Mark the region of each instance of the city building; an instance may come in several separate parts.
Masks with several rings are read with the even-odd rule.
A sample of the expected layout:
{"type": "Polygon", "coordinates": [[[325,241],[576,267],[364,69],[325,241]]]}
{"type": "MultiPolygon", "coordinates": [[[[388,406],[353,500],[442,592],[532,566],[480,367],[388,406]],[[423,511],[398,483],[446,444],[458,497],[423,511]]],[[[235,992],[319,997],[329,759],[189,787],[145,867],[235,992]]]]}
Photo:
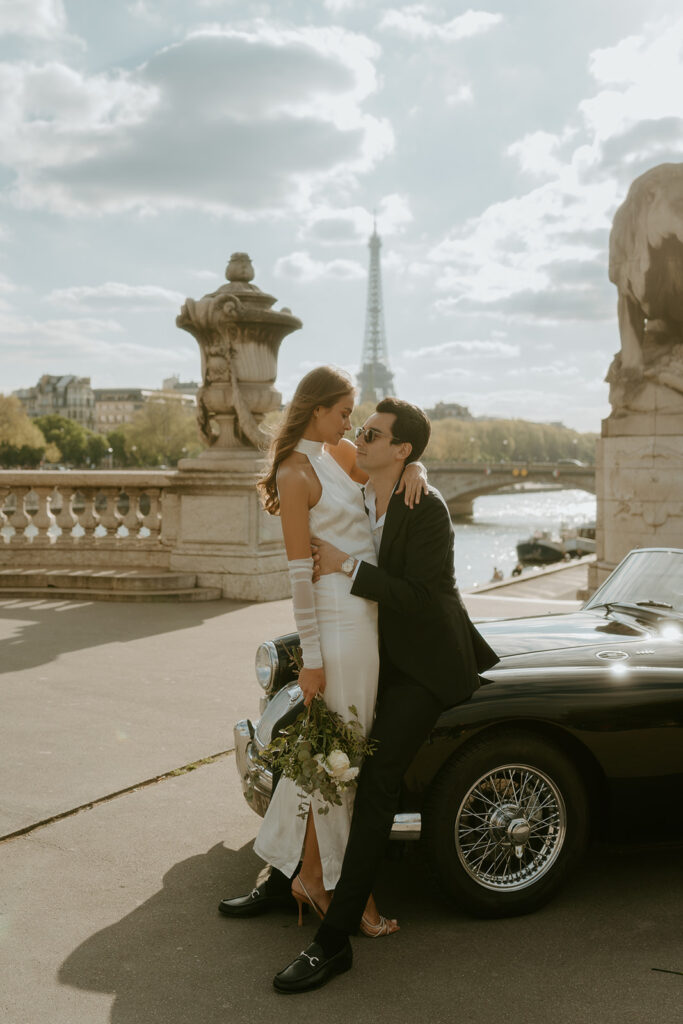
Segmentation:
{"type": "Polygon", "coordinates": [[[43,374],[35,387],[14,391],[14,395],[19,399],[30,417],[35,417],[56,414],[75,421],[88,429],[95,430],[95,396],[89,376],[83,378],[72,375],[59,376],[43,374]]]}
{"type": "Polygon", "coordinates": [[[126,423],[130,422],[137,411],[142,408],[145,403],[145,392],[141,388],[125,387],[121,388],[98,388],[94,390],[95,400],[95,419],[97,432],[105,435],[126,423]]]}
{"type": "Polygon", "coordinates": [[[162,380],[162,391],[169,391],[180,392],[187,395],[195,395],[199,387],[199,383],[193,381],[185,382],[181,382],[177,375],[162,380]]]}
{"type": "Polygon", "coordinates": [[[198,385],[193,382],[181,383],[176,376],[163,381],[162,390],[125,387],[95,389],[95,413],[96,429],[99,433],[106,434],[132,421],[136,413],[149,401],[158,401],[173,402],[189,408],[194,408],[196,401],[195,393],[198,385]],[[195,390],[180,390],[180,387],[191,389],[195,390]]]}
{"type": "Polygon", "coordinates": [[[474,418],[468,408],[457,403],[446,403],[440,400],[433,408],[425,410],[431,421],[450,418],[465,420],[471,420],[474,418]]]}

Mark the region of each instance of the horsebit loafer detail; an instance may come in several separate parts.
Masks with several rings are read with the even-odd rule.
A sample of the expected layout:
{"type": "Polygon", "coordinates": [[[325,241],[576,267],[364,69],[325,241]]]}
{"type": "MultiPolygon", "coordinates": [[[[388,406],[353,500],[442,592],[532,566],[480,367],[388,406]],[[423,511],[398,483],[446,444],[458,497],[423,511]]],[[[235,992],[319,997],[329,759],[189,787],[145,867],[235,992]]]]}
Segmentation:
{"type": "Polygon", "coordinates": [[[281,896],[268,894],[265,884],[252,890],[249,894],[231,898],[223,899],[218,906],[218,910],[226,916],[239,917],[245,917],[256,916],[274,909],[296,909],[296,905],[289,891],[281,896]]]}
{"type": "Polygon", "coordinates": [[[336,975],[349,970],[352,966],[353,957],[351,945],[349,941],[338,953],[326,959],[322,946],[314,941],[293,961],[273,978],[273,984],[276,990],[282,993],[295,993],[307,991],[324,985],[336,975]]]}

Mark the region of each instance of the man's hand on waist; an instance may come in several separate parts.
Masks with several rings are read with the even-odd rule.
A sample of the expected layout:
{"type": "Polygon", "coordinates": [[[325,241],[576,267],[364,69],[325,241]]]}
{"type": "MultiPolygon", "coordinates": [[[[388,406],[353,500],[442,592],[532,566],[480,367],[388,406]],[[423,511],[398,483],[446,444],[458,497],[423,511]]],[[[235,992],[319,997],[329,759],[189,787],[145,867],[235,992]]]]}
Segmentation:
{"type": "Polygon", "coordinates": [[[342,572],[351,577],[358,561],[323,539],[315,537],[311,541],[311,546],[314,562],[313,582],[317,582],[320,576],[338,572],[342,572]]]}

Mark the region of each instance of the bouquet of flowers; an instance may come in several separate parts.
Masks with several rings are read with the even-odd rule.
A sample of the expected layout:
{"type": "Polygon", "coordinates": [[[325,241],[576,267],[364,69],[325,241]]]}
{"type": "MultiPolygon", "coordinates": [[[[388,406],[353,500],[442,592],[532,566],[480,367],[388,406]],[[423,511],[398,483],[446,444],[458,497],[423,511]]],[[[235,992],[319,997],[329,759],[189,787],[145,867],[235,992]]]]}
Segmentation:
{"type": "Polygon", "coordinates": [[[314,794],[324,803],[317,811],[322,814],[328,813],[331,805],[341,805],[341,793],[355,786],[362,761],[373,752],[377,742],[365,739],[355,706],[348,706],[352,717],[347,723],[327,706],[319,693],[292,724],[280,731],[258,755],[258,759],[271,770],[293,780],[298,787],[300,800],[298,817],[306,818],[308,813],[308,798],[314,794]]]}

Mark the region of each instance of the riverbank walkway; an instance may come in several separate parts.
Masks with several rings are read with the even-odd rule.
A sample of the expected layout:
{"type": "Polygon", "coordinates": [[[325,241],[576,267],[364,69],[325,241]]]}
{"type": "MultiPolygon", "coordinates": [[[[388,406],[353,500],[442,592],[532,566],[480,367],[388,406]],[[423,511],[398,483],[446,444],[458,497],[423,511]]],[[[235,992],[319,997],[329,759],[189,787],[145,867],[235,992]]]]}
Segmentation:
{"type": "MultiPolygon", "coordinates": [[[[310,940],[310,925],[301,932],[287,915],[236,924],[216,914],[219,897],[248,889],[261,866],[250,848],[259,822],[242,799],[231,750],[233,721],[256,713],[259,694],[253,675],[253,655],[258,642],[293,628],[289,601],[250,605],[229,601],[167,605],[8,599],[0,601],[0,655],[2,782],[0,801],[0,961],[0,1019],[7,1024],[227,1024],[273,1020],[288,1024],[304,1012],[300,1002],[281,1000],[271,990],[271,975],[310,940]]],[[[582,916],[592,914],[593,888],[564,919],[556,907],[532,919],[484,924],[446,910],[426,890],[420,867],[388,864],[384,899],[397,900],[412,923],[395,939],[357,943],[357,970],[307,1001],[306,1015],[324,1015],[331,1024],[347,1024],[351,997],[355,1021],[452,1020],[455,1004],[465,1008],[458,1018],[477,1024],[499,1019],[501,985],[509,1005],[527,1008],[512,1024],[546,1024],[551,1004],[554,1024],[572,1021],[674,1020],[652,1012],[670,998],[661,976],[649,975],[640,995],[628,988],[634,970],[632,945],[617,941],[619,921],[601,937],[592,931],[590,962],[578,973],[569,964],[586,951],[579,938],[582,916]],[[597,1015],[588,1016],[586,1000],[600,980],[597,1015]],[[530,982],[528,955],[531,949],[541,973],[530,982]],[[526,948],[525,964],[513,965],[510,952],[526,948]],[[425,994],[417,980],[435,974],[425,994]],[[611,978],[605,956],[619,976],[611,978]]],[[[530,579],[465,596],[473,618],[527,615],[578,607],[559,571],[542,579],[559,598],[529,587],[530,579]]],[[[625,885],[630,861],[622,860],[598,886],[603,906],[612,884],[625,885]]],[[[664,855],[653,874],[662,881],[663,923],[668,875],[674,885],[674,865],[664,855]]],[[[638,941],[657,962],[656,936],[646,930],[638,941]]]]}

